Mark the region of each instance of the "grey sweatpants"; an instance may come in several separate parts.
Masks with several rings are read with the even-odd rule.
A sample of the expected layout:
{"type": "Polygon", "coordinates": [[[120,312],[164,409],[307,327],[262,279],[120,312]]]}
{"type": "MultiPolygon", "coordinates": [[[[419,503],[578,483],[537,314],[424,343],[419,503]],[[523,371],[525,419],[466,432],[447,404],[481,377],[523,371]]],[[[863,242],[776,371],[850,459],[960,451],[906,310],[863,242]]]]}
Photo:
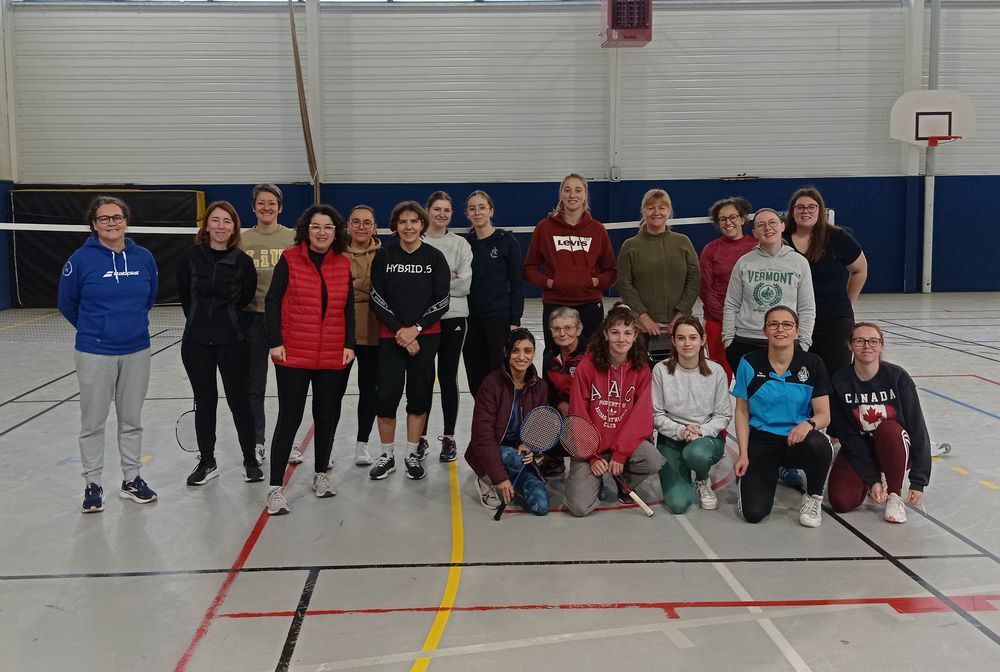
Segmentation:
{"type": "MultiPolygon", "coordinates": [[[[565,503],[570,512],[575,516],[581,517],[587,515],[598,506],[602,479],[593,475],[589,462],[572,458],[566,484],[565,503]]],[[[658,473],[665,461],[650,440],[644,440],[626,461],[621,479],[632,489],[651,475],[658,473]]]]}
{"type": "Polygon", "coordinates": [[[81,429],[79,439],[84,482],[101,484],[105,450],[105,433],[111,401],[115,402],[118,426],[118,446],[124,480],[131,481],[139,475],[142,455],[142,433],[141,414],[149,383],[151,350],[147,349],[126,355],[101,355],[75,351],[75,361],[80,391],[81,429]]]}

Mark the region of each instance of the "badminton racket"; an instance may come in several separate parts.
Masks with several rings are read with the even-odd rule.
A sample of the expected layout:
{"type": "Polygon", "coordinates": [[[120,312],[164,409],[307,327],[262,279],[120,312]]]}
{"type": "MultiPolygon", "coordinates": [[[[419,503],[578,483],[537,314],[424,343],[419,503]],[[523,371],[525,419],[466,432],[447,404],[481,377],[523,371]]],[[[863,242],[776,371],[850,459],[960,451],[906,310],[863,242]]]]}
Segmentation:
{"type": "MultiPolygon", "coordinates": [[[[601,453],[599,432],[587,419],[580,416],[568,416],[564,421],[560,439],[563,446],[572,457],[589,462],[601,453]]],[[[650,517],[654,515],[654,511],[642,500],[640,496],[627,486],[620,477],[612,475],[615,480],[636,504],[650,517]]]]}
{"type": "Polygon", "coordinates": [[[175,435],[178,446],[184,451],[190,453],[197,453],[199,450],[195,425],[195,416],[196,404],[193,404],[192,409],[181,414],[178,418],[175,425],[175,435]]]}
{"type": "MultiPolygon", "coordinates": [[[[526,447],[531,453],[536,454],[544,452],[554,447],[560,438],[562,427],[562,416],[555,408],[548,406],[539,406],[530,411],[522,420],[520,434],[520,443],[526,447]]],[[[494,520],[499,521],[508,504],[504,501],[498,508],[494,516],[494,520]]],[[[525,464],[515,477],[512,487],[516,487],[525,469],[525,464]]]]}

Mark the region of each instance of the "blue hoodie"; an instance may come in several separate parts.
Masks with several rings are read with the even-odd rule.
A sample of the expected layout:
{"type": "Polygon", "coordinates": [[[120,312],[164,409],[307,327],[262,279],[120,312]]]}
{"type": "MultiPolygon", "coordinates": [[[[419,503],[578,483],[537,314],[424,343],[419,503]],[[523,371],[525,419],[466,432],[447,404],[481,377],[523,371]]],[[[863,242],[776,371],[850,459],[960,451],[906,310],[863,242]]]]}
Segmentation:
{"type": "Polygon", "coordinates": [[[132,239],[126,237],[125,248],[120,252],[115,252],[101,244],[96,237],[91,237],[73,254],[63,267],[58,290],[58,310],[77,330],[76,349],[82,352],[106,355],[121,355],[134,353],[150,347],[148,314],[156,299],[158,284],[158,275],[154,258],[146,248],[136,245],[132,239]]]}

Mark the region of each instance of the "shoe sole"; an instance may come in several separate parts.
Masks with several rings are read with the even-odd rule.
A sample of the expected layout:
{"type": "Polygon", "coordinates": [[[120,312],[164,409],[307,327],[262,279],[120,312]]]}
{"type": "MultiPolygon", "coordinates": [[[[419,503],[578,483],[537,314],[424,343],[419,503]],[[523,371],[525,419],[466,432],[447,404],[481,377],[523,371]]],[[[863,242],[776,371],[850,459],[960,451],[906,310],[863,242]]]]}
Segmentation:
{"type": "Polygon", "coordinates": [[[707,503],[703,502],[699,502],[702,509],[705,510],[717,510],[719,505],[718,501],[714,501],[716,502],[711,502],[707,503]]]}
{"type": "Polygon", "coordinates": [[[304,461],[303,460],[302,458],[292,459],[294,458],[289,458],[288,463],[291,464],[300,464],[304,461]]]}
{"type": "Polygon", "coordinates": [[[367,466],[371,466],[374,462],[369,458],[365,459],[363,458],[361,459],[355,459],[354,464],[362,467],[367,466]]]}
{"type": "Polygon", "coordinates": [[[263,475],[256,477],[251,477],[244,472],[244,478],[245,482],[249,483],[260,482],[264,480],[263,475]]]}
{"type": "Polygon", "coordinates": [[[85,508],[81,507],[81,513],[87,514],[101,512],[104,510],[103,504],[98,507],[85,508]]]}
{"type": "Polygon", "coordinates": [[[426,476],[426,472],[419,475],[414,475],[410,473],[411,472],[407,470],[406,474],[407,478],[411,479],[412,480],[421,480],[426,476]]]}
{"type": "Polygon", "coordinates": [[[896,518],[889,516],[891,517],[884,517],[884,521],[894,524],[902,524],[906,523],[906,518],[900,519],[902,520],[897,520],[896,518]]]}
{"type": "Polygon", "coordinates": [[[388,476],[396,471],[396,467],[392,467],[380,475],[375,476],[370,474],[370,480],[382,480],[388,477],[388,476]]]}
{"type": "Polygon", "coordinates": [[[284,508],[276,510],[271,510],[269,507],[267,510],[268,515],[275,516],[286,515],[290,513],[290,509],[284,508]]]}
{"type": "Polygon", "coordinates": [[[438,458],[441,463],[448,463],[453,462],[457,460],[457,454],[448,456],[442,455],[438,458]]]}
{"type": "Polygon", "coordinates": [[[815,525],[812,521],[803,521],[800,517],[800,525],[805,527],[812,528],[818,528],[821,524],[822,520],[815,521],[815,525]]]}
{"type": "Polygon", "coordinates": [[[140,504],[144,504],[153,502],[157,500],[157,496],[155,495],[149,499],[143,499],[132,493],[127,492],[123,491],[119,491],[119,498],[124,499],[128,499],[140,504]]]}
{"type": "Polygon", "coordinates": [[[337,492],[331,491],[327,491],[326,493],[322,494],[318,492],[314,491],[317,498],[321,498],[322,499],[327,498],[331,498],[335,496],[337,492]]]}
{"type": "Polygon", "coordinates": [[[187,485],[192,486],[198,486],[203,485],[212,479],[217,478],[219,474],[217,470],[215,470],[206,475],[205,479],[198,481],[194,481],[189,479],[186,481],[187,485]]]}

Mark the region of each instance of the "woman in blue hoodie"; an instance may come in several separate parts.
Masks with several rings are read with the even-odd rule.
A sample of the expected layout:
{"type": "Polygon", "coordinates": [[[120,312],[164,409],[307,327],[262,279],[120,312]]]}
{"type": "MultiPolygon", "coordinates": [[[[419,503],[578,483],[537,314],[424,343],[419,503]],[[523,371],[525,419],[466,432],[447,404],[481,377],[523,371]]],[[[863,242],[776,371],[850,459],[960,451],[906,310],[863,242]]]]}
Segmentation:
{"type": "Polygon", "coordinates": [[[84,479],[86,484],[82,512],[87,513],[102,511],[104,502],[101,480],[105,447],[105,429],[111,402],[115,401],[120,457],[124,477],[118,497],[141,503],[153,502],[157,496],[140,476],[142,445],[141,411],[148,387],[151,357],[148,314],[155,301],[158,284],[157,269],[152,253],[125,236],[130,216],[128,205],[116,198],[100,195],[91,203],[86,216],[93,235],[66,261],[59,284],[58,309],[76,329],[75,362],[80,391],[81,429],[79,440],[84,479]]]}

